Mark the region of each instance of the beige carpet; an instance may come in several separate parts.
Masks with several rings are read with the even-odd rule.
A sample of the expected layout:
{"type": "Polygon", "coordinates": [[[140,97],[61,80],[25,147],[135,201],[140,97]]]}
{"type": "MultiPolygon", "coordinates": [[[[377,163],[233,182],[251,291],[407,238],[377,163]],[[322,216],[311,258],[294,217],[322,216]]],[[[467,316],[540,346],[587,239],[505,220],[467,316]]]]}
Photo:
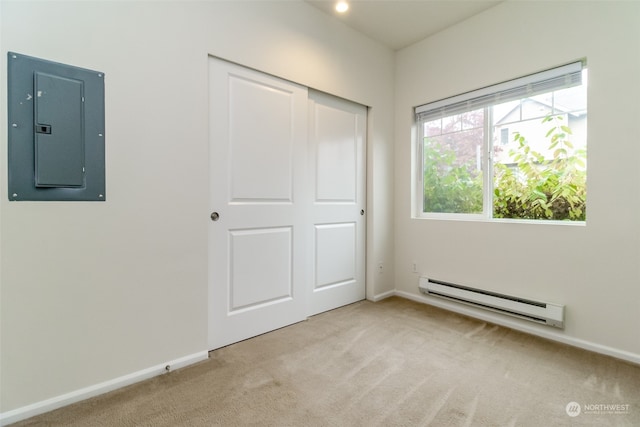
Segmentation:
{"type": "Polygon", "coordinates": [[[534,426],[590,425],[640,426],[640,366],[555,343],[400,298],[392,298],[376,303],[364,301],[313,317],[304,322],[212,352],[209,360],[114,392],[21,422],[15,426],[534,426]],[[571,401],[580,404],[581,413],[573,418],[565,409],[571,401]]]}

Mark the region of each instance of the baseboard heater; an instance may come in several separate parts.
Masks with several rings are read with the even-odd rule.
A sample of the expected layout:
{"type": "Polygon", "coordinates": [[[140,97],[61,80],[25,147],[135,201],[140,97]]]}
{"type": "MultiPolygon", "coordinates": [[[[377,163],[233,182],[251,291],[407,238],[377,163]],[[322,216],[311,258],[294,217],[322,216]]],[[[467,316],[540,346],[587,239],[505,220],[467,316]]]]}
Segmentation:
{"type": "Polygon", "coordinates": [[[432,279],[421,277],[419,281],[419,290],[426,294],[493,311],[547,325],[560,328],[564,328],[564,305],[535,301],[474,288],[432,279]]]}

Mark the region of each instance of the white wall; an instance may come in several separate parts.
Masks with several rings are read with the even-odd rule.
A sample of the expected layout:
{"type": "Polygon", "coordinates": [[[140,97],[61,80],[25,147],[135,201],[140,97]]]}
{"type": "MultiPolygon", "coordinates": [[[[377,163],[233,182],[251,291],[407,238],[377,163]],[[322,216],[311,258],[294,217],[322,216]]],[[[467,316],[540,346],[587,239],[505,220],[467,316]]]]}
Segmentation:
{"type": "Polygon", "coordinates": [[[396,195],[396,287],[401,294],[423,301],[417,289],[419,275],[411,272],[414,261],[421,275],[535,299],[566,304],[566,328],[563,332],[518,321],[511,323],[557,339],[640,362],[640,339],[637,328],[640,323],[640,240],[640,167],[640,106],[640,2],[523,2],[504,3],[397,53],[396,86],[396,146],[395,151],[396,195]],[[427,220],[411,219],[412,107],[573,61],[584,57],[588,60],[589,76],[588,99],[588,193],[586,226],[576,226],[427,220]]]}
{"type": "MultiPolygon", "coordinates": [[[[1,70],[5,70],[7,50],[101,71],[106,74],[106,110],[107,202],[101,203],[7,202],[6,172],[0,173],[1,257],[1,375],[0,412],[4,413],[207,350],[208,114],[208,54],[213,55],[371,106],[368,151],[368,257],[388,266],[382,276],[368,266],[367,296],[371,298],[393,289],[392,192],[393,85],[394,55],[390,50],[346,28],[339,21],[302,2],[190,2],[1,1],[0,10],[1,70]]],[[[6,165],[6,119],[0,120],[0,164],[6,165]]],[[[6,96],[0,96],[0,117],[6,118],[6,96]]]]}

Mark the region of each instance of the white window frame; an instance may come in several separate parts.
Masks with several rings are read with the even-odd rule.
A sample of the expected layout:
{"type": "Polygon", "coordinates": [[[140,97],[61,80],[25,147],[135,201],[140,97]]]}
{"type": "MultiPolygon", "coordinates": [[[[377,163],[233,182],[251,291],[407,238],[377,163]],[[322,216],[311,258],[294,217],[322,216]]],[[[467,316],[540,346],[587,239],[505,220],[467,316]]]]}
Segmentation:
{"type": "Polygon", "coordinates": [[[582,60],[565,65],[444,99],[414,107],[414,124],[415,158],[412,163],[416,179],[412,180],[415,186],[413,193],[413,217],[420,219],[438,219],[472,221],[511,222],[524,222],[548,224],[584,225],[585,221],[566,221],[493,218],[493,174],[491,106],[505,102],[534,96],[582,84],[582,71],[586,65],[586,61],[582,60]],[[483,212],[478,214],[470,213],[455,213],[423,212],[424,196],[423,168],[424,128],[423,124],[427,118],[433,120],[485,107],[485,127],[482,148],[483,186],[483,212]]]}

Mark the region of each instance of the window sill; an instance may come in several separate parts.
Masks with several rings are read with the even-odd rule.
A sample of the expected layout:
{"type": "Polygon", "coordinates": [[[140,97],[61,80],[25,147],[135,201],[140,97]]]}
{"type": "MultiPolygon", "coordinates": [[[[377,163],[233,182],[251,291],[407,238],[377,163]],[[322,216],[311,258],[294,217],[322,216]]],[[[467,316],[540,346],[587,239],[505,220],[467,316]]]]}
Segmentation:
{"type": "Polygon", "coordinates": [[[540,225],[562,226],[585,227],[587,221],[551,220],[512,219],[508,218],[487,218],[483,216],[470,214],[429,214],[425,215],[412,216],[412,219],[417,220],[455,221],[460,222],[470,222],[493,223],[513,224],[540,225]]]}

